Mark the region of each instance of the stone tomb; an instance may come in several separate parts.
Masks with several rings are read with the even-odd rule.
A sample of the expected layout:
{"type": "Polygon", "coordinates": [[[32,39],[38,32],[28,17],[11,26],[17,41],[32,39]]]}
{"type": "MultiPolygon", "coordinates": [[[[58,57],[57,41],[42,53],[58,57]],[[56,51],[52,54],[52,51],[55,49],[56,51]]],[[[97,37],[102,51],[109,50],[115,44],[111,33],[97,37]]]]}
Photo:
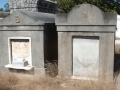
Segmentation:
{"type": "Polygon", "coordinates": [[[5,70],[9,70],[6,68],[13,69],[19,70],[17,69],[24,70],[30,70],[34,69],[34,73],[36,73],[45,74],[44,61],[47,60],[56,60],[57,58],[57,35],[55,23],[55,19],[54,14],[50,14],[37,12],[21,11],[17,11],[15,12],[4,19],[0,21],[0,60],[0,69],[5,70]],[[55,55],[52,55],[53,54],[55,55]]]}
{"type": "Polygon", "coordinates": [[[57,26],[58,36],[58,70],[59,68],[58,76],[63,77],[70,77],[74,79],[89,80],[98,80],[113,81],[114,57],[114,48],[116,24],[117,19],[117,15],[115,14],[109,13],[105,13],[95,6],[90,4],[82,4],[80,5],[75,7],[68,13],[59,13],[56,15],[55,22],[57,26]]]}

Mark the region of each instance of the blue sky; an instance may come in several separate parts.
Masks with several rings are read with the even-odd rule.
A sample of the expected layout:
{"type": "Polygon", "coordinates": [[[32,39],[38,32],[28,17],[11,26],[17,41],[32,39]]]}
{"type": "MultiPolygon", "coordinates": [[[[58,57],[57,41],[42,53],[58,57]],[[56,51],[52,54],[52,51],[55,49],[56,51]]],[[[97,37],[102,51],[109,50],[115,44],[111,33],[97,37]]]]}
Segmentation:
{"type": "Polygon", "coordinates": [[[4,8],[4,4],[5,4],[9,1],[7,0],[0,0],[0,8],[4,8]]]}

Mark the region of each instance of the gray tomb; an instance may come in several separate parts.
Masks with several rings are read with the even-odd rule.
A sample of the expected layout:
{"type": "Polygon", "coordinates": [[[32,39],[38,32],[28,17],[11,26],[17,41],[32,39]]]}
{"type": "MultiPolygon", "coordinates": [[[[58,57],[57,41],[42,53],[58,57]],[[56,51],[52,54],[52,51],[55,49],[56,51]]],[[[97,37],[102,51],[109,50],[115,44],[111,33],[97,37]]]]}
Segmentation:
{"type": "Polygon", "coordinates": [[[53,14],[42,13],[38,12],[22,11],[16,11],[7,17],[2,20],[0,20],[0,69],[4,70],[4,71],[9,69],[22,70],[29,70],[27,71],[33,70],[35,74],[36,73],[45,74],[45,70],[44,63],[45,60],[56,60],[57,58],[57,35],[55,23],[55,15],[53,14]],[[52,55],[53,54],[55,55],[52,55]]]}
{"type": "Polygon", "coordinates": [[[57,26],[58,36],[58,68],[59,70],[58,75],[61,77],[70,77],[74,79],[89,80],[101,80],[112,81],[113,79],[114,59],[114,47],[116,24],[117,19],[117,15],[115,14],[109,13],[105,13],[95,6],[90,4],[82,4],[80,5],[75,7],[68,13],[59,13],[56,15],[55,22],[57,26]]]}

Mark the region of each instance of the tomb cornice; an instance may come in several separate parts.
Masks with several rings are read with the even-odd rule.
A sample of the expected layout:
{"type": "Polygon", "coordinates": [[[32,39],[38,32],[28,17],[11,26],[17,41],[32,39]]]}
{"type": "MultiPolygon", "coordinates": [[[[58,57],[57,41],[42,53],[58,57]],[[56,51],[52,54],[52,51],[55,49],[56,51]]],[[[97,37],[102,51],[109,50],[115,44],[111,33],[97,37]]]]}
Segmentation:
{"type": "Polygon", "coordinates": [[[67,26],[63,25],[65,26],[59,25],[61,26],[57,26],[57,31],[67,32],[71,31],[70,32],[72,31],[75,32],[81,31],[82,32],[115,32],[116,30],[116,26],[115,25],[113,26],[72,26],[68,25],[70,26],[67,26]]]}
{"type": "Polygon", "coordinates": [[[26,30],[44,30],[44,27],[47,26],[55,25],[55,19],[54,15],[55,16],[54,14],[50,14],[37,12],[35,12],[21,11],[17,11],[15,12],[2,20],[0,20],[0,30],[22,30],[24,28],[26,30]]]}

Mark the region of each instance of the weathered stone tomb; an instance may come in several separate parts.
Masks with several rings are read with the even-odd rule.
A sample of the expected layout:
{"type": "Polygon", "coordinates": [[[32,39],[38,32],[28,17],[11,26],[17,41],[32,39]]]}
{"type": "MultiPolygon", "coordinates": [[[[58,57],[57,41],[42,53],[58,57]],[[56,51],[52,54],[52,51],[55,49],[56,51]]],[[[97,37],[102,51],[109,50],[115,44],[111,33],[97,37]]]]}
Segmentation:
{"type": "Polygon", "coordinates": [[[58,67],[59,71],[58,73],[60,77],[70,77],[75,79],[88,80],[101,80],[112,81],[113,79],[114,59],[114,48],[116,24],[117,19],[117,15],[115,14],[109,13],[105,13],[95,6],[90,4],[83,4],[73,8],[71,11],[66,14],[67,13],[59,13],[56,15],[55,22],[57,26],[58,38],[58,67]]]}
{"type": "Polygon", "coordinates": [[[0,20],[0,69],[5,70],[12,69],[19,70],[33,70],[35,74],[36,73],[45,74],[45,70],[44,63],[45,60],[56,60],[57,58],[57,35],[55,23],[55,15],[53,14],[37,12],[23,11],[16,11],[7,17],[2,20],[0,20]]]}

